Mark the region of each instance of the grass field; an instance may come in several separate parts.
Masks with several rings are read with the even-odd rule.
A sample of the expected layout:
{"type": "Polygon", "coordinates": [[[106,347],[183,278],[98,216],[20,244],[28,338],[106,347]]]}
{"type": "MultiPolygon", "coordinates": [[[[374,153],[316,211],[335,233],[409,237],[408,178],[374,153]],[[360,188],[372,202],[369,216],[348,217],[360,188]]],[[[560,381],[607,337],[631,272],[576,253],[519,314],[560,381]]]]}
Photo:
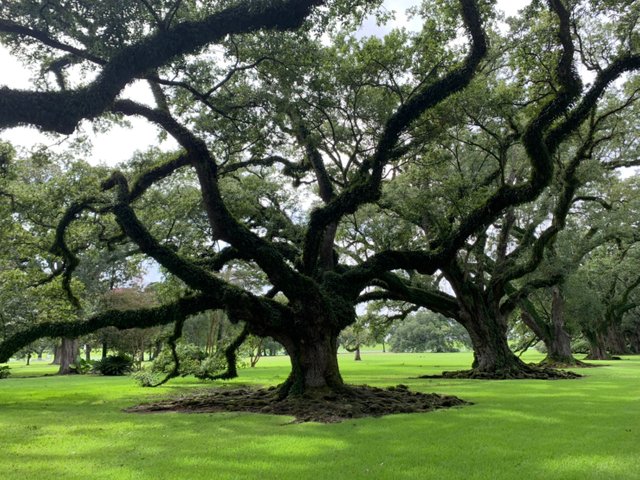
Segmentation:
{"type": "MultiPolygon", "coordinates": [[[[351,355],[341,355],[342,374],[349,383],[382,386],[403,383],[416,390],[458,395],[475,405],[423,414],[405,414],[349,421],[338,424],[290,424],[291,418],[239,413],[133,415],[120,410],[158,395],[173,394],[204,385],[188,379],[180,379],[161,389],[141,389],[130,379],[88,376],[52,377],[31,377],[56,371],[48,365],[35,364],[27,367],[12,363],[12,378],[0,380],[0,480],[83,479],[167,479],[348,479],[572,479],[589,480],[640,479],[640,357],[626,357],[605,367],[585,370],[586,378],[577,380],[545,381],[420,380],[413,376],[469,367],[471,354],[393,354],[371,353],[363,356],[363,362],[354,362],[351,355]]],[[[255,369],[244,369],[236,382],[266,385],[283,382],[288,370],[287,358],[262,358],[255,369]]],[[[527,360],[540,359],[533,354],[527,360]]]]}

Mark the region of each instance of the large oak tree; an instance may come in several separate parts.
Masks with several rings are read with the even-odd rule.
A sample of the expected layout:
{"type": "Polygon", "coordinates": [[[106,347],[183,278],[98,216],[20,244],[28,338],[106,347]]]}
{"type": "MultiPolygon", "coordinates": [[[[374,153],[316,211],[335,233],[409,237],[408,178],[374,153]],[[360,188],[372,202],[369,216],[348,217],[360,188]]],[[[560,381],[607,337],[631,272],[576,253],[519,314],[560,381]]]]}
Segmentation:
{"type": "MultiPolygon", "coordinates": [[[[336,357],[338,334],[356,320],[356,307],[364,291],[383,283],[391,271],[414,271],[427,276],[448,265],[470,237],[486,228],[506,209],[535,200],[553,179],[555,152],[585,120],[610,82],[640,67],[640,54],[616,38],[610,42],[614,51],[599,68],[591,85],[585,89],[576,72],[576,37],[571,12],[562,0],[554,0],[530,13],[547,18],[532,48],[539,48],[549,70],[542,82],[534,77],[519,138],[529,167],[520,182],[500,182],[478,193],[470,207],[454,213],[448,227],[422,243],[401,250],[376,243],[364,259],[338,254],[338,232],[348,217],[378,200],[398,169],[409,169],[431,145],[427,114],[443,107],[473,82],[488,62],[488,30],[494,11],[490,2],[463,0],[423,5],[424,29],[416,34],[396,32],[383,39],[353,39],[348,30],[371,6],[371,2],[274,0],[265,2],[207,3],[185,1],[101,2],[101,8],[88,10],[82,2],[13,2],[0,8],[0,32],[4,41],[56,79],[39,91],[0,89],[0,129],[24,124],[63,134],[72,133],[81,121],[117,116],[142,116],[177,141],[181,150],[112,174],[95,194],[72,204],[59,222],[54,250],[65,262],[64,279],[70,278],[78,262],[68,228],[90,213],[114,218],[125,239],[184,283],[190,292],[170,304],[138,311],[104,312],[79,323],[42,323],[13,335],[0,345],[0,361],[40,336],[78,336],[106,326],[129,328],[174,323],[177,337],[187,316],[209,309],[224,309],[232,322],[244,322],[251,333],[276,339],[288,350],[293,371],[281,389],[282,396],[318,388],[344,388],[336,357]],[[157,234],[157,223],[146,222],[141,206],[148,196],[185,170],[185,187],[199,189],[198,218],[204,218],[201,243],[183,248],[157,234]],[[292,183],[313,194],[311,208],[291,208],[273,194],[252,195],[246,187],[254,176],[268,180],[281,195],[290,196],[292,183]],[[266,289],[250,289],[216,273],[245,263],[265,277],[266,289]],[[144,105],[118,96],[134,80],[147,80],[155,96],[155,106],[144,105]],[[82,68],[97,72],[80,82],[70,73],[82,68]],[[460,34],[468,41],[461,47],[460,34]]],[[[527,77],[526,64],[505,65],[506,70],[527,77]]]]}

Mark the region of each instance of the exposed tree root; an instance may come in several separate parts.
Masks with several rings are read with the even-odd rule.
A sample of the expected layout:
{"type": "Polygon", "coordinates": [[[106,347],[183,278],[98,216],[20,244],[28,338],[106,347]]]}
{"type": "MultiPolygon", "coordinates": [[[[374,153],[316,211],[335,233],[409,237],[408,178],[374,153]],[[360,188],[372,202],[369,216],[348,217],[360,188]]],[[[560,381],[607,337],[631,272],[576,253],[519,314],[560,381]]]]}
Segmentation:
{"type": "Polygon", "coordinates": [[[601,365],[590,364],[577,359],[573,359],[569,361],[564,361],[545,359],[538,364],[541,367],[555,369],[581,368],[593,368],[598,367],[601,365]]]}
{"type": "Polygon", "coordinates": [[[180,397],[132,407],[124,411],[135,413],[147,413],[171,411],[190,413],[197,413],[227,411],[237,411],[294,416],[296,422],[306,422],[313,421],[327,423],[336,423],[347,419],[401,413],[428,412],[437,409],[470,404],[456,397],[408,391],[404,384],[384,389],[366,386],[351,386],[337,392],[327,390],[308,393],[298,396],[290,396],[278,401],[278,387],[263,389],[240,388],[234,389],[214,389],[188,394],[180,397]]]}
{"type": "Polygon", "coordinates": [[[590,354],[585,357],[585,360],[607,361],[614,360],[612,361],[617,361],[623,359],[619,356],[609,355],[609,354],[602,356],[604,355],[594,355],[590,354]]]}
{"type": "Polygon", "coordinates": [[[439,375],[425,375],[417,378],[466,379],[496,380],[519,379],[553,380],[560,379],[573,379],[582,377],[582,375],[569,371],[565,371],[542,367],[531,364],[523,368],[498,370],[490,372],[473,369],[469,370],[455,371],[446,371],[439,375]]]}

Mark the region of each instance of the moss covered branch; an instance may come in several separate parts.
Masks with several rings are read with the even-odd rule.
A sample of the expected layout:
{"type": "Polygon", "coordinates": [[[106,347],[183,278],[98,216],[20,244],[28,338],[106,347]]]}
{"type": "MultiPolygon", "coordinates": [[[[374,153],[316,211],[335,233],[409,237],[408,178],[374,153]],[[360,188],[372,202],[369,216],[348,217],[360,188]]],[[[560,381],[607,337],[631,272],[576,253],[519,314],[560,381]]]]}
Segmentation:
{"type": "Polygon", "coordinates": [[[315,6],[323,4],[322,0],[265,0],[258,2],[242,2],[210,15],[200,21],[186,21],[166,30],[162,30],[122,50],[105,64],[99,76],[90,84],[76,90],[53,92],[39,92],[0,88],[0,129],[23,125],[34,125],[44,130],[68,134],[73,132],[80,120],[93,118],[102,114],[126,85],[135,78],[157,69],[178,56],[195,53],[206,45],[220,41],[229,35],[247,33],[265,29],[289,30],[299,27],[315,6]]]}
{"type": "Polygon", "coordinates": [[[28,328],[10,336],[0,344],[0,362],[7,362],[14,353],[38,339],[46,337],[57,338],[76,338],[80,336],[89,334],[105,327],[114,327],[118,329],[145,328],[172,323],[179,318],[185,318],[191,315],[222,306],[220,302],[208,296],[201,295],[192,297],[183,298],[173,303],[158,307],[135,310],[110,310],[97,315],[87,320],[68,322],[44,322],[35,324],[28,328]]]}

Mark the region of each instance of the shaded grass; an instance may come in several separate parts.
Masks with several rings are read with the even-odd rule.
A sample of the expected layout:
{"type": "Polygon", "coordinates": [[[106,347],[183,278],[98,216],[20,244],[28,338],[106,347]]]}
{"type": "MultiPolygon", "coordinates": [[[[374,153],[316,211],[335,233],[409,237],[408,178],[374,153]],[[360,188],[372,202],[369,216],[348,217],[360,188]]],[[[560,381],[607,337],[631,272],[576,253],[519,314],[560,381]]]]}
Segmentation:
{"type": "MultiPolygon", "coordinates": [[[[640,357],[627,357],[602,368],[579,372],[588,376],[578,380],[538,381],[498,381],[419,379],[414,377],[469,367],[471,354],[366,354],[361,362],[353,362],[351,354],[341,356],[341,366],[346,382],[382,386],[403,383],[418,391],[456,395],[476,405],[421,414],[404,414],[332,424],[289,424],[291,418],[240,413],[132,415],[120,410],[154,397],[203,387],[187,377],[155,391],[138,387],[129,378],[71,377],[20,378],[27,370],[13,366],[14,379],[0,380],[0,478],[10,480],[62,476],[66,479],[332,479],[637,479],[640,471],[640,357]]],[[[271,385],[284,381],[288,372],[287,358],[262,358],[256,368],[241,370],[241,378],[227,384],[271,385]]],[[[528,361],[542,358],[531,354],[528,361]]]]}

